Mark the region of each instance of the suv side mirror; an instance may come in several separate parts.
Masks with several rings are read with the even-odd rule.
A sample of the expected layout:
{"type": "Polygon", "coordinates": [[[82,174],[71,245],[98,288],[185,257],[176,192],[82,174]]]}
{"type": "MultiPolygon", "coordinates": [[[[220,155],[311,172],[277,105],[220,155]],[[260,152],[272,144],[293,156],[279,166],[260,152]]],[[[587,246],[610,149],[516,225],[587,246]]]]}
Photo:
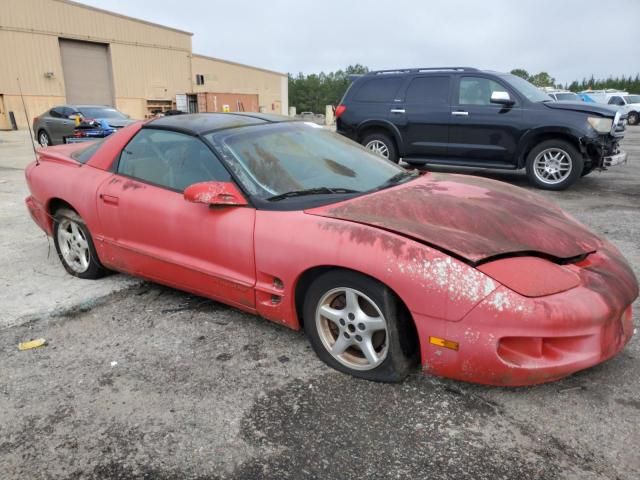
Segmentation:
{"type": "Polygon", "coordinates": [[[208,205],[233,206],[246,206],[248,203],[241,192],[233,182],[202,182],[191,185],[185,189],[183,195],[185,200],[195,203],[202,203],[208,205]]]}
{"type": "Polygon", "coordinates": [[[504,105],[513,105],[516,101],[512,100],[508,92],[504,91],[495,91],[491,93],[490,102],[492,103],[504,105]]]}

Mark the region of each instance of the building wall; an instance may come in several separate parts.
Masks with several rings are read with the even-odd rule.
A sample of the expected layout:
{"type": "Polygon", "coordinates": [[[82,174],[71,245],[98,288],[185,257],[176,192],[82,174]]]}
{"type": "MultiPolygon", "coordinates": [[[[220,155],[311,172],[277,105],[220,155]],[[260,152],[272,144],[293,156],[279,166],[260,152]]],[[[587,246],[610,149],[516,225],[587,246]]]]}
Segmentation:
{"type": "Polygon", "coordinates": [[[7,112],[13,111],[19,128],[26,128],[27,122],[20,98],[17,78],[19,77],[27,108],[28,121],[52,107],[66,102],[64,76],[60,55],[59,38],[73,39],[108,44],[116,107],[133,118],[144,118],[147,113],[147,101],[160,100],[175,100],[175,94],[203,92],[257,94],[259,105],[266,112],[288,114],[288,84],[286,75],[279,73],[217,59],[192,54],[191,44],[192,34],[74,3],[68,0],[0,0],[4,2],[0,10],[0,93],[4,106],[0,104],[0,129],[10,128],[7,112]],[[205,85],[196,85],[195,73],[205,75],[205,85]]]}
{"type": "MultiPolygon", "coordinates": [[[[286,74],[257,68],[210,57],[194,54],[192,58],[192,72],[193,92],[233,93],[244,94],[258,94],[259,108],[263,111],[268,113],[287,114],[288,110],[287,98],[288,90],[282,88],[283,78],[287,80],[286,74]],[[198,74],[204,75],[205,85],[197,85],[195,77],[198,74]]],[[[288,82],[284,82],[287,87],[288,82]]]]}
{"type": "MultiPolygon", "coordinates": [[[[185,93],[191,90],[191,34],[88,7],[64,0],[22,0],[7,2],[0,11],[0,94],[4,96],[5,111],[14,111],[19,128],[24,128],[26,123],[19,95],[17,78],[19,76],[28,112],[31,118],[56,105],[65,102],[65,87],[58,38],[66,38],[108,44],[111,58],[116,107],[135,118],[145,118],[147,99],[174,99],[176,93],[185,93]],[[52,72],[54,77],[46,78],[44,72],[52,72]]],[[[8,128],[6,116],[0,116],[0,128],[8,128]]]]}

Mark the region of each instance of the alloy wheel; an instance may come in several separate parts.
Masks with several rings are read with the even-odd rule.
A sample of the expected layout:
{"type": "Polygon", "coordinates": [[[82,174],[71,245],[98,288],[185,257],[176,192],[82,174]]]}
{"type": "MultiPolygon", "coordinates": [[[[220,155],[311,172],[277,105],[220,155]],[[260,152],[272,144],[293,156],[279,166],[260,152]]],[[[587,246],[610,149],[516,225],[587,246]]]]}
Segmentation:
{"type": "Polygon", "coordinates": [[[385,143],[379,140],[372,140],[364,146],[371,151],[387,159],[389,158],[389,149],[385,143]]]}
{"type": "Polygon", "coordinates": [[[89,268],[90,256],[89,243],[82,229],[74,221],[64,218],[60,223],[57,232],[57,238],[60,251],[65,262],[72,270],[78,273],[83,273],[89,268]]]}
{"type": "Polygon", "coordinates": [[[317,306],[315,323],[321,341],[326,350],[339,362],[349,368],[356,370],[370,370],[376,368],[385,360],[388,350],[388,333],[386,320],[379,307],[368,297],[361,292],[352,288],[334,288],[322,296],[317,306]]]}
{"type": "Polygon", "coordinates": [[[39,144],[43,147],[49,146],[49,138],[47,133],[45,132],[41,132],[39,136],[39,144]]]}
{"type": "Polygon", "coordinates": [[[533,168],[536,178],[545,184],[554,185],[558,184],[566,180],[570,175],[573,167],[573,163],[569,154],[565,151],[559,148],[549,148],[540,152],[534,159],[533,168]]]}

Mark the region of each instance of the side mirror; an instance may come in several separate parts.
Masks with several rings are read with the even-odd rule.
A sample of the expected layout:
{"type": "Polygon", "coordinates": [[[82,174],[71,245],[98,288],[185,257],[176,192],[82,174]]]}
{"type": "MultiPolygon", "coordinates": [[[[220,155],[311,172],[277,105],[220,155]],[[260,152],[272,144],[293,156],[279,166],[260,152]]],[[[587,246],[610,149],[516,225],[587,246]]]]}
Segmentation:
{"type": "Polygon", "coordinates": [[[190,202],[197,203],[201,203],[209,205],[232,206],[246,206],[248,203],[241,192],[233,182],[202,182],[191,185],[184,190],[184,199],[190,202]]]}
{"type": "Polygon", "coordinates": [[[508,92],[504,91],[495,91],[491,93],[490,102],[492,103],[504,105],[513,105],[515,102],[511,98],[508,92]]]}

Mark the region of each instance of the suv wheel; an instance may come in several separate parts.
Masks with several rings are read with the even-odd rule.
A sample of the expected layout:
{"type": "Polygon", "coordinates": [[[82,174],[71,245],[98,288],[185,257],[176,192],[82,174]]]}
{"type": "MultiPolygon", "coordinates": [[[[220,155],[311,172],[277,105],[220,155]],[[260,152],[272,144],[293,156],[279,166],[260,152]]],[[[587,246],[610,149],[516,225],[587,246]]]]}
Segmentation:
{"type": "Polygon", "coordinates": [[[532,149],[527,158],[526,167],[526,171],[529,181],[538,188],[549,190],[564,190],[574,183],[582,175],[584,162],[582,156],[573,145],[563,140],[548,140],[542,142],[532,149]]]}
{"type": "Polygon", "coordinates": [[[630,112],[628,115],[627,119],[627,123],[630,125],[634,125],[638,124],[639,116],[638,112],[630,112]]]}
{"type": "Polygon", "coordinates": [[[399,160],[395,145],[392,139],[387,134],[377,132],[366,135],[362,140],[362,145],[374,153],[397,164],[399,160]]]}

